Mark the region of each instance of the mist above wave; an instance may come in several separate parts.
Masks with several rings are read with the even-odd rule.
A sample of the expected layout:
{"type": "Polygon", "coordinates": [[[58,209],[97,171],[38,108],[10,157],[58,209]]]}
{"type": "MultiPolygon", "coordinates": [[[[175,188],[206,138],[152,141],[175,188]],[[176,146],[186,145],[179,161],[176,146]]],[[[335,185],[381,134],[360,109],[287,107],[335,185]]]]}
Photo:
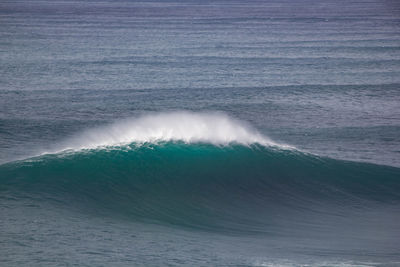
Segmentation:
{"type": "Polygon", "coordinates": [[[73,137],[62,143],[57,149],[58,151],[70,149],[74,150],[91,149],[102,147],[117,146],[126,145],[132,143],[184,142],[185,143],[207,143],[215,145],[228,145],[232,143],[244,145],[259,144],[266,146],[277,146],[279,145],[245,123],[232,118],[224,114],[218,113],[198,113],[181,111],[179,112],[169,112],[144,115],[137,118],[125,119],[106,126],[88,130],[73,137]]]}

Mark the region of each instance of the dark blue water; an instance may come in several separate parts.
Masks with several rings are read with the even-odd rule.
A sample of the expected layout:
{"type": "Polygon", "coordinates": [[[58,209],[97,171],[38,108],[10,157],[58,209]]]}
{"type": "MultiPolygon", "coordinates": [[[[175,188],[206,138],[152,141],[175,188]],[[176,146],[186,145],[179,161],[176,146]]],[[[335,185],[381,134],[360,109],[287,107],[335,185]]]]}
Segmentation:
{"type": "Polygon", "coordinates": [[[0,1],[0,265],[10,266],[26,265],[131,266],[398,266],[400,261],[400,195],[400,4],[395,1],[0,1]]]}

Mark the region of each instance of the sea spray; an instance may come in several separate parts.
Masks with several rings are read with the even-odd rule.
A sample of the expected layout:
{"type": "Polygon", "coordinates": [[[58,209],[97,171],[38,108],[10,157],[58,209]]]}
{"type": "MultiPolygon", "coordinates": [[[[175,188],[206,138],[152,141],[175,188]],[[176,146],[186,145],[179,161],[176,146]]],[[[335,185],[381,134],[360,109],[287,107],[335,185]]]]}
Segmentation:
{"type": "Polygon", "coordinates": [[[278,146],[282,148],[293,148],[288,145],[279,144],[262,134],[244,122],[230,117],[222,113],[206,113],[182,111],[168,112],[148,114],[134,118],[125,119],[105,126],[92,129],[79,133],[55,146],[51,151],[42,152],[41,154],[52,153],[68,150],[72,150],[91,149],[101,147],[105,147],[122,146],[133,143],[140,144],[148,143],[167,142],[202,143],[207,143],[217,145],[239,144],[244,145],[259,144],[265,146],[278,146]]]}

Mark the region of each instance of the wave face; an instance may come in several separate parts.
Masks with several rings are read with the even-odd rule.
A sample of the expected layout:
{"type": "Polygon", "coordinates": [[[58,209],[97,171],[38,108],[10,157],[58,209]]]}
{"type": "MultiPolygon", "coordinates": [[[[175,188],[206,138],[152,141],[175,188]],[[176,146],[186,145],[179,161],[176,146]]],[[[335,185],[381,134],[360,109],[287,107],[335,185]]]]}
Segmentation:
{"type": "Polygon", "coordinates": [[[198,143],[189,144],[181,141],[140,144],[135,143],[106,149],[102,148],[47,155],[23,161],[11,163],[0,166],[0,192],[3,196],[34,199],[53,202],[68,207],[131,219],[206,230],[276,233],[276,227],[306,227],[308,215],[330,218],[337,218],[346,213],[355,213],[361,209],[383,204],[390,207],[397,207],[400,202],[400,172],[399,168],[321,158],[291,150],[286,150],[254,144],[247,146],[236,144],[225,146],[216,146],[212,144],[198,143]],[[303,218],[295,222],[290,218],[303,218]]]}

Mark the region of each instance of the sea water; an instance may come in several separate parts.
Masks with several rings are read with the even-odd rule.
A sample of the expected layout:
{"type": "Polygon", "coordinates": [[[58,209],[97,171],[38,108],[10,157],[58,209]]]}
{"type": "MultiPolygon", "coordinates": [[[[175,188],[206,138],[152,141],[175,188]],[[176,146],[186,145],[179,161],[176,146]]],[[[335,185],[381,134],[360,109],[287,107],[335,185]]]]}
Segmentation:
{"type": "Polygon", "coordinates": [[[400,261],[400,24],[400,5],[395,1],[170,1],[68,1],[1,1],[0,7],[0,266],[7,266],[280,266],[398,266],[400,261]]]}

